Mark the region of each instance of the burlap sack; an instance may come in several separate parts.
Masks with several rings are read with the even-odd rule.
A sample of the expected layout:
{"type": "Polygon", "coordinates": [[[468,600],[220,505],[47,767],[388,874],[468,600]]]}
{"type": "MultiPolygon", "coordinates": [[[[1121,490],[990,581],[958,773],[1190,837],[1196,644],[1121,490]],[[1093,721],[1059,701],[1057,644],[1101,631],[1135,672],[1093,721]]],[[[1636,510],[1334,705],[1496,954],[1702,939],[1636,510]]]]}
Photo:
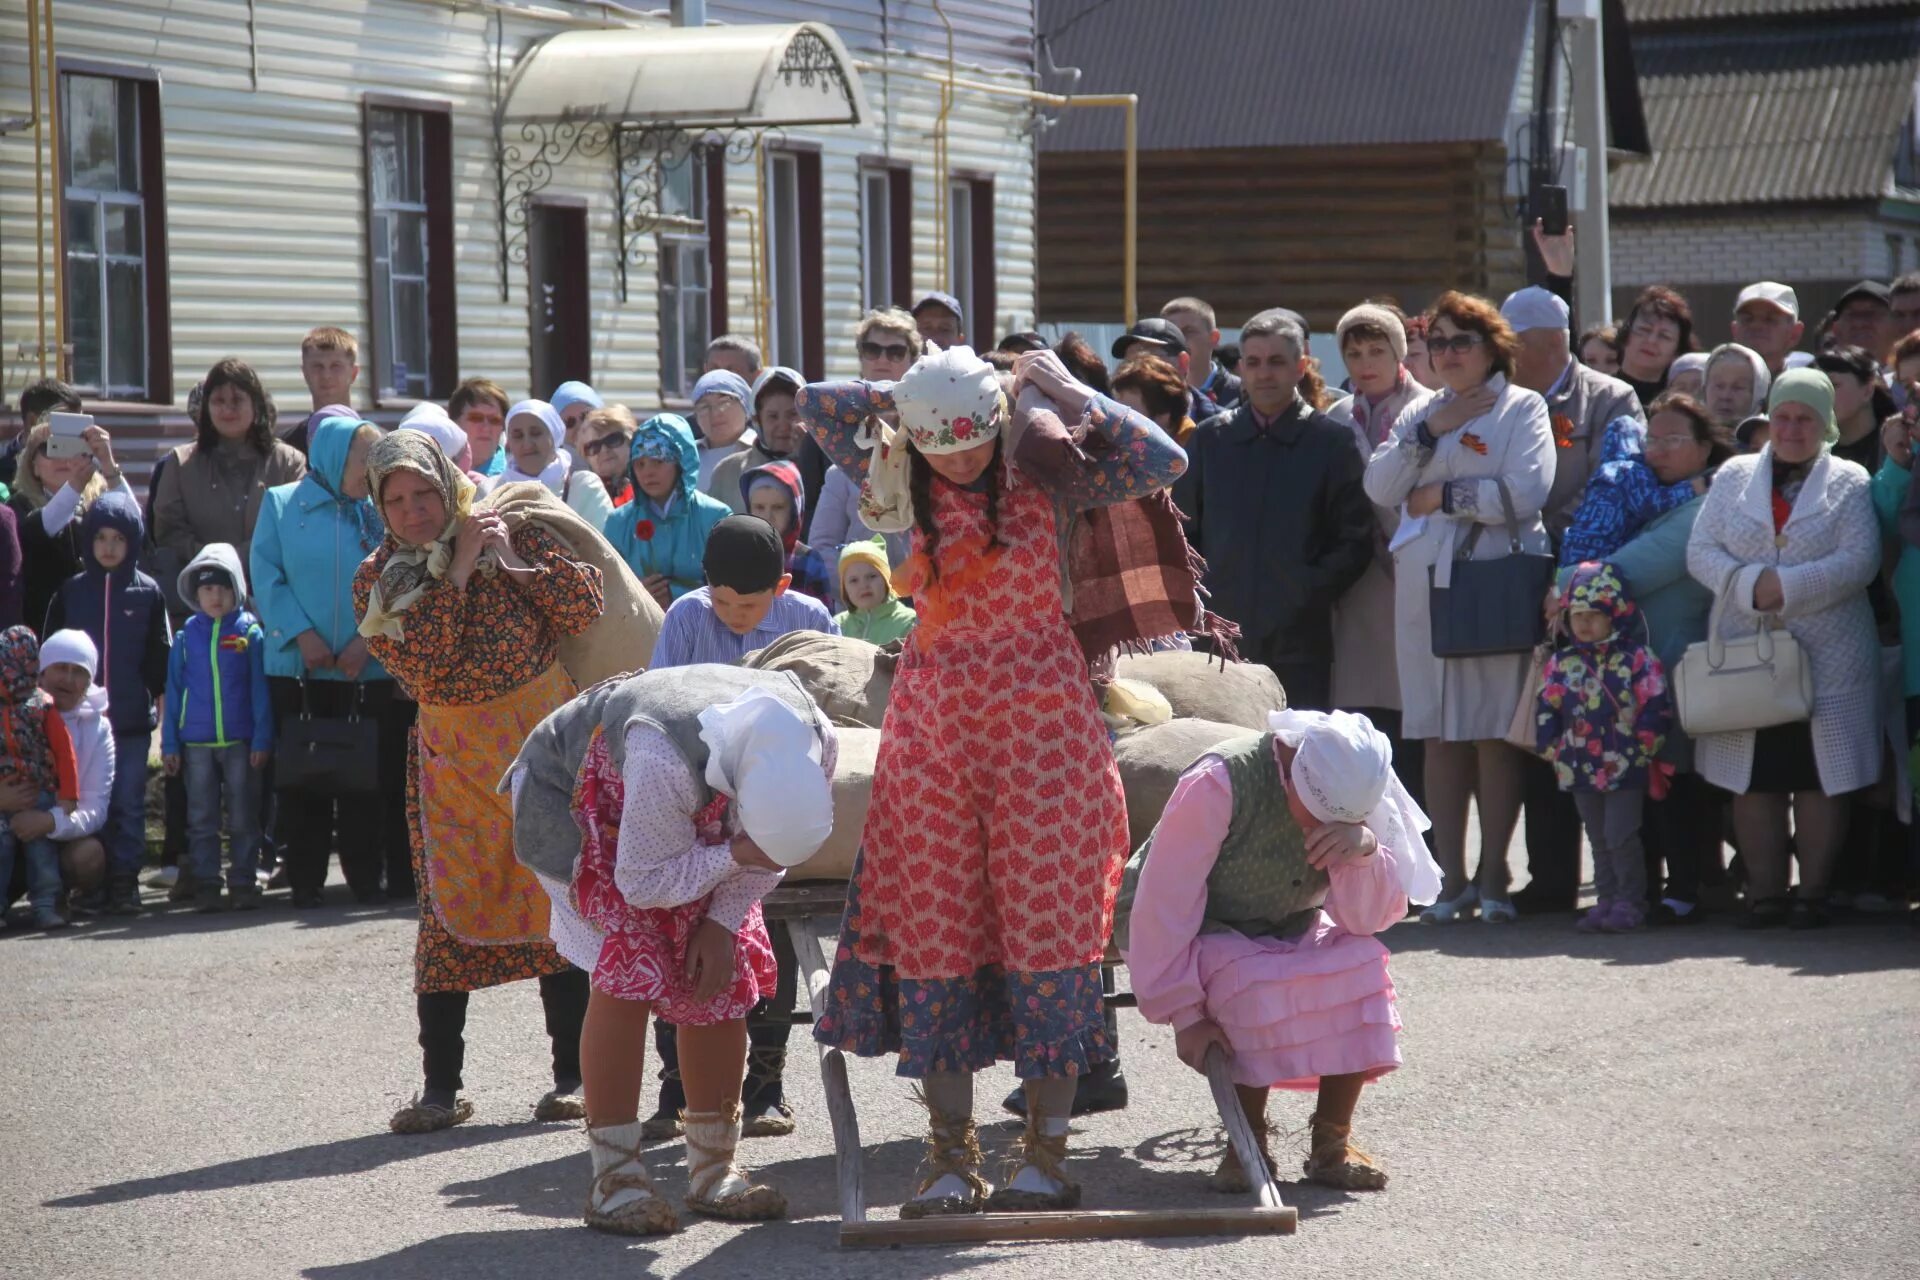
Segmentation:
{"type": "Polygon", "coordinates": [[[831,837],[811,859],[788,872],[787,883],[814,880],[849,880],[867,816],[880,737],[879,729],[843,728],[837,730],[838,750],[836,773],[832,784],[834,803],[834,827],[831,837]]]}
{"type": "Polygon", "coordinates": [[[1264,731],[1270,712],[1285,709],[1286,699],[1277,677],[1264,665],[1226,662],[1224,669],[1219,659],[1192,652],[1166,652],[1118,658],[1116,676],[1149,683],[1169,701],[1176,719],[1208,720],[1264,731]]]}
{"type": "Polygon", "coordinates": [[[884,717],[892,683],[896,656],[864,640],[809,631],[785,634],[765,648],[746,655],[740,665],[751,669],[791,671],[835,726],[879,730],[884,717]]]}
{"type": "Polygon", "coordinates": [[[1119,736],[1113,747],[1125,791],[1131,847],[1137,850],[1158,821],[1180,775],[1194,761],[1223,742],[1250,732],[1243,726],[1196,719],[1176,719],[1165,724],[1144,728],[1119,736]]]}
{"type": "Polygon", "coordinates": [[[647,668],[665,616],[662,609],[603,535],[539,482],[527,481],[502,485],[475,504],[476,509],[492,509],[504,516],[510,536],[529,520],[538,524],[565,544],[575,558],[600,569],[605,603],[602,616],[584,632],[559,642],[559,659],[579,690],[609,678],[647,668]]]}

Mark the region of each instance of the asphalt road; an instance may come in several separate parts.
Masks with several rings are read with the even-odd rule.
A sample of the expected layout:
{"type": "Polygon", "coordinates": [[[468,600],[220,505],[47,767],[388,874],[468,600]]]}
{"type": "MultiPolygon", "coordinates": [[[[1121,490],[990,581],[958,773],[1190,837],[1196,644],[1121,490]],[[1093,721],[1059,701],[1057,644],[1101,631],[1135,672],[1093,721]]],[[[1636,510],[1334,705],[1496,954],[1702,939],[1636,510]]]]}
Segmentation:
{"type": "MultiPolygon", "coordinates": [[[[835,1247],[833,1168],[815,1058],[797,1033],[790,1077],[802,1124],[796,1137],[745,1143],[744,1154],[791,1196],[795,1221],[742,1228],[697,1220],[670,1240],[630,1243],[577,1225],[590,1165],[579,1132],[527,1119],[546,1081],[545,1042],[532,983],[476,996],[469,1028],[470,1124],[431,1137],[394,1137],[384,1120],[416,1087],[408,914],[334,906],[318,913],[96,921],[62,934],[0,937],[0,1015],[9,1085],[0,1101],[0,1275],[20,1277],[311,1277],[317,1280],[500,1276],[917,1277],[975,1272],[996,1277],[1291,1274],[1348,1277],[1910,1277],[1920,1272],[1920,1035],[1920,933],[1903,922],[1862,923],[1817,934],[1743,934],[1723,925],[1623,938],[1582,938],[1559,921],[1391,929],[1407,1066],[1364,1097],[1357,1133],[1394,1174],[1386,1193],[1352,1196],[1289,1183],[1285,1199],[1302,1211],[1299,1234],[1284,1239],[1090,1243],[846,1252],[835,1247]]],[[[1079,1125],[1073,1161],[1090,1207],[1208,1206],[1204,1180],[1221,1148],[1204,1082],[1175,1061],[1169,1032],[1121,1014],[1132,1107],[1079,1125]]],[[[855,1064],[874,1216],[889,1217],[911,1180],[922,1126],[886,1063],[855,1064]]],[[[988,1151],[1005,1150],[1016,1126],[988,1108],[1012,1082],[1003,1068],[980,1088],[988,1151]]],[[[672,1188],[683,1186],[678,1143],[656,1148],[655,1172],[672,1188]]],[[[1274,1112],[1289,1129],[1303,1126],[1310,1103],[1289,1097],[1274,1112]]]]}

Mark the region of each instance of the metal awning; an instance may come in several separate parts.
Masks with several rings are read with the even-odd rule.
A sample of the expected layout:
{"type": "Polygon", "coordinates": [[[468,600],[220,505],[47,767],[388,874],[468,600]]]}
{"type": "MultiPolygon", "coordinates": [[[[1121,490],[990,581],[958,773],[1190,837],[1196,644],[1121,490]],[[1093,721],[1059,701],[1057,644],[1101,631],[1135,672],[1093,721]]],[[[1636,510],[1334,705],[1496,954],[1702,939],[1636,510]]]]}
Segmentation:
{"type": "Polygon", "coordinates": [[[799,24],[644,28],[569,31],[547,38],[518,61],[504,96],[499,117],[507,123],[597,120],[624,126],[674,125],[683,128],[767,128],[863,124],[868,108],[859,76],[838,36],[829,26],[805,21],[799,24]]]}

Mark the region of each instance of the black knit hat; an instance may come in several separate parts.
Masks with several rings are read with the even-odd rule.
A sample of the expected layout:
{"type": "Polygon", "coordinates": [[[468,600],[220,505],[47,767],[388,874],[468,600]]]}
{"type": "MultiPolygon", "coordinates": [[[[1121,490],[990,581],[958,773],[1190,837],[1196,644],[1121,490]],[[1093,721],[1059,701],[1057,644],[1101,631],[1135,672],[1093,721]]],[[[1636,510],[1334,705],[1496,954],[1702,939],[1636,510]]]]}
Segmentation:
{"type": "Polygon", "coordinates": [[[768,522],[755,516],[735,515],[724,518],[714,526],[705,546],[703,565],[709,587],[725,587],[742,594],[753,594],[774,588],[785,573],[785,552],[779,535],[768,522]]]}

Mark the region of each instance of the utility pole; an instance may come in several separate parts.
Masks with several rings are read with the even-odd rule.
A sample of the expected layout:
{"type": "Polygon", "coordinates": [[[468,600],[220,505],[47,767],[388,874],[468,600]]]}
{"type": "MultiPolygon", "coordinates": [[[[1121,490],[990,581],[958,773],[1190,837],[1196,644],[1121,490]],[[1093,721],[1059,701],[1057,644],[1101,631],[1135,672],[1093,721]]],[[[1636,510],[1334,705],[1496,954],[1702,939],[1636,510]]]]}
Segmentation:
{"type": "Polygon", "coordinates": [[[1607,106],[1601,0],[1559,0],[1560,15],[1571,27],[1570,51],[1572,66],[1569,101],[1574,144],[1585,157],[1583,211],[1579,214],[1575,285],[1577,330],[1608,322],[1612,316],[1609,214],[1608,209],[1607,106]]]}

